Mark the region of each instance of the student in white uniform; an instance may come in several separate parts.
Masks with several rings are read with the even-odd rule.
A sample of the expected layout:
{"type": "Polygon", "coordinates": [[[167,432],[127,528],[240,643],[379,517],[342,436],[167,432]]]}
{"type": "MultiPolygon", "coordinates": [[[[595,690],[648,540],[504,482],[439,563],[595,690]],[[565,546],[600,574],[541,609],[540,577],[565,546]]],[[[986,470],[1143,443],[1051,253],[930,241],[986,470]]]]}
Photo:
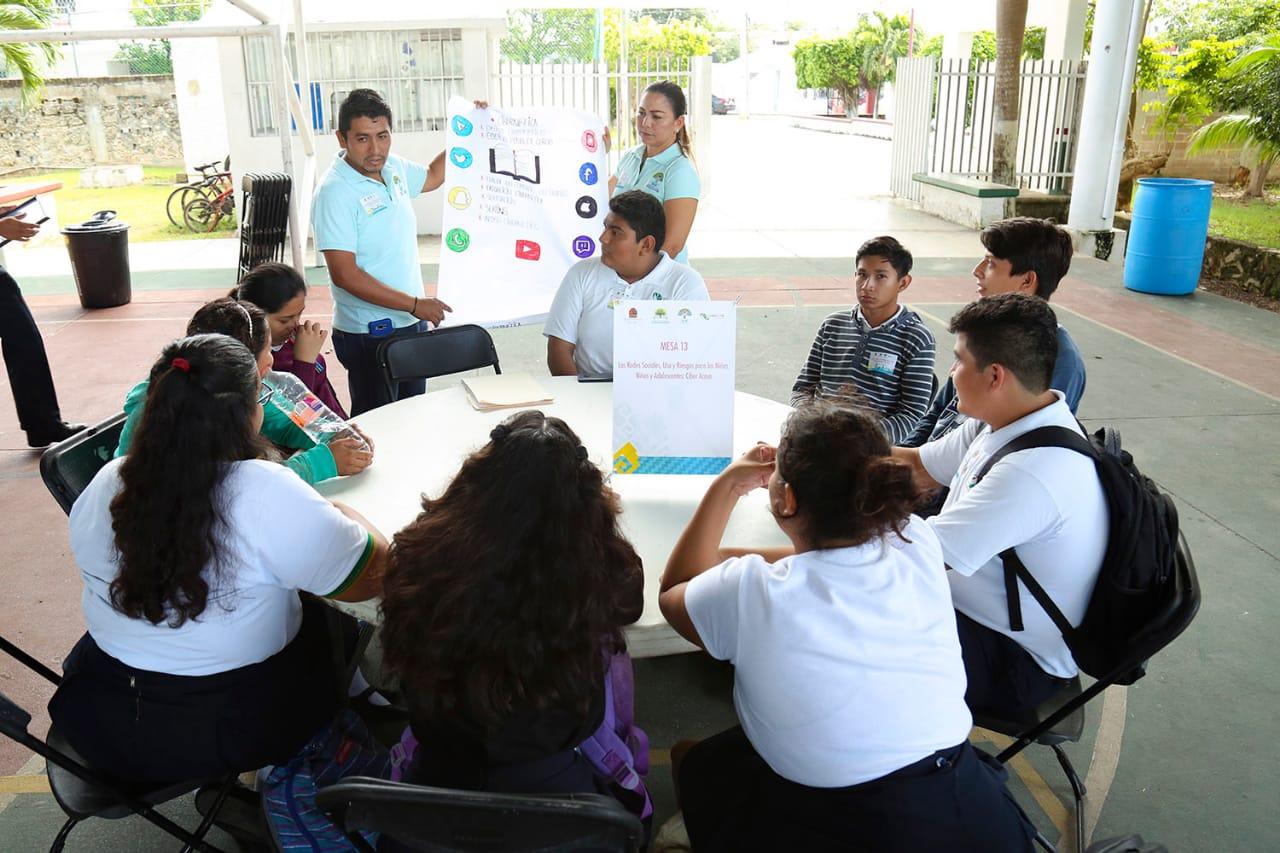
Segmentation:
{"type": "Polygon", "coordinates": [[[761,444],[726,469],[713,483],[676,545],[661,581],[660,607],[679,634],[735,666],[734,700],[741,726],[694,745],[673,770],[690,839],[696,851],[799,850],[1024,851],[1030,849],[1029,825],[1004,786],[1005,770],[967,743],[972,719],[964,703],[964,672],[940,546],[930,527],[910,513],[914,494],[910,468],[891,459],[889,446],[876,418],[817,400],[790,415],[777,449],[761,444]],[[793,547],[755,553],[720,547],[726,524],[738,499],[755,488],[767,488],[772,514],[793,547]]]}
{"type": "Polygon", "coordinates": [[[543,330],[547,341],[547,364],[552,375],[611,376],[613,371],[613,316],[616,305],[623,300],[708,300],[708,291],[702,278],[695,270],[670,258],[662,249],[665,232],[665,217],[661,203],[651,195],[637,190],[620,193],[611,199],[600,239],[601,256],[577,262],[565,275],[555,297],[543,330]]]}
{"type": "Polygon", "coordinates": [[[1024,631],[1011,628],[1000,552],[1012,548],[1073,626],[1080,624],[1099,573],[1110,529],[1105,497],[1091,459],[1063,448],[1037,448],[1006,455],[979,481],[976,476],[995,452],[1024,433],[1043,426],[1060,426],[1082,432],[1062,393],[1049,387],[1057,356],[1058,324],[1046,301],[1021,293],[1005,293],[975,301],[953,316],[949,330],[957,335],[952,373],[960,412],[969,419],[942,438],[916,449],[895,448],[894,454],[912,464],[919,488],[931,490],[947,484],[951,488],[939,514],[928,521],[941,543],[955,607],[968,682],[966,698],[969,707],[1016,718],[1028,714],[1079,671],[1060,632],[1028,591],[1019,583],[1024,631]]]}
{"type": "Polygon", "coordinates": [[[245,771],[288,760],[337,712],[336,676],[320,603],[302,604],[299,591],[353,602],[379,596],[388,546],[385,538],[353,510],[325,500],[291,470],[260,458],[264,445],[258,434],[269,390],[264,394],[254,356],[242,343],[219,333],[184,338],[167,346],[150,373],[145,409],[129,453],[106,464],[75,503],[70,516],[70,545],[83,580],[82,606],[88,631],[64,661],[65,675],[49,706],[52,720],[89,765],[134,783],[157,784],[245,771]]]}

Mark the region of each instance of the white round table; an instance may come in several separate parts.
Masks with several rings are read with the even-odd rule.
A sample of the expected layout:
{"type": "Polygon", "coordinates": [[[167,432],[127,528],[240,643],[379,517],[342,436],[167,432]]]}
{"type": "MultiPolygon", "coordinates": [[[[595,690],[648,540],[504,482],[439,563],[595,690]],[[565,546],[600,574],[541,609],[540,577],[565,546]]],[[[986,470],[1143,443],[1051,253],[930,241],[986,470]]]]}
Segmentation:
{"type": "MultiPolygon", "coordinates": [[[[359,511],[389,539],[421,512],[421,495],[441,495],[467,455],[484,445],[492,428],[520,409],[480,412],[471,407],[459,386],[392,403],[356,418],[360,426],[373,440],[376,448],[375,463],[359,476],[330,480],[318,485],[318,491],[359,511]]],[[[608,483],[619,494],[623,510],[620,524],[643,560],[645,579],[645,608],[640,620],[626,631],[629,651],[636,658],[690,652],[696,648],[673,632],[658,608],[658,583],[672,548],[713,478],[699,475],[612,475],[608,483]]],[[[579,383],[574,377],[538,377],[555,402],[535,407],[564,420],[581,438],[592,460],[607,472],[612,468],[612,383],[579,383]]],[[[763,441],[776,445],[789,406],[741,392],[735,393],[734,456],[763,441]]],[[[741,500],[726,531],[725,544],[740,547],[771,547],[789,544],[770,515],[765,492],[759,489],[741,500]]],[[[368,622],[378,620],[376,601],[336,605],[368,622]]]]}

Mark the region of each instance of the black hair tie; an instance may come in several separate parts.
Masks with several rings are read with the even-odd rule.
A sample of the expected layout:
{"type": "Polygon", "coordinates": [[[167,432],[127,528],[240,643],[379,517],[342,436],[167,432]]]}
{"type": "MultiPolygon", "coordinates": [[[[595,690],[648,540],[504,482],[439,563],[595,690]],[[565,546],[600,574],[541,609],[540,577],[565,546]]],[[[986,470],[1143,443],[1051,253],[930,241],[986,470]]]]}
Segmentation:
{"type": "Polygon", "coordinates": [[[510,431],[509,427],[505,424],[499,424],[492,429],[489,438],[495,442],[503,440],[509,435],[510,431]]]}
{"type": "Polygon", "coordinates": [[[576,449],[576,453],[577,457],[580,461],[586,461],[588,458],[588,452],[584,445],[578,445],[576,449]]]}

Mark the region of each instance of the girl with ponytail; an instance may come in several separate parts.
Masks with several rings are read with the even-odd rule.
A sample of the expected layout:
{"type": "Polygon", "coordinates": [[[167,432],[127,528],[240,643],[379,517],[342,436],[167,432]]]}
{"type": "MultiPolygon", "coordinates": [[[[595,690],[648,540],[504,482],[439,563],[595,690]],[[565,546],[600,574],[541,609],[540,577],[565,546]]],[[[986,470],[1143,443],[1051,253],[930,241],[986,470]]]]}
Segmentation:
{"type": "Polygon", "coordinates": [[[642,190],[662,201],[666,220],[666,235],[661,249],[680,263],[688,263],[687,240],[695,217],[700,194],[700,181],[692,160],[692,152],[687,125],[687,99],[679,85],[668,80],[652,84],[645,91],[637,109],[635,124],[641,143],[622,155],[615,174],[610,180],[610,196],[629,190],[642,190]]]}
{"type": "Polygon", "coordinates": [[[717,477],[674,548],[661,581],[660,604],[665,617],[682,636],[735,666],[734,701],[741,725],[694,745],[677,744],[672,757],[678,797],[693,848],[699,852],[800,849],[808,851],[873,850],[1029,851],[1030,826],[1004,788],[1005,771],[967,742],[973,719],[964,701],[966,682],[941,546],[931,528],[911,513],[914,492],[910,469],[892,458],[886,437],[873,415],[817,400],[790,414],[777,448],[760,443],[717,477]],[[772,515],[792,546],[758,553],[720,547],[727,522],[738,498],[757,488],[767,488],[772,515]]]}

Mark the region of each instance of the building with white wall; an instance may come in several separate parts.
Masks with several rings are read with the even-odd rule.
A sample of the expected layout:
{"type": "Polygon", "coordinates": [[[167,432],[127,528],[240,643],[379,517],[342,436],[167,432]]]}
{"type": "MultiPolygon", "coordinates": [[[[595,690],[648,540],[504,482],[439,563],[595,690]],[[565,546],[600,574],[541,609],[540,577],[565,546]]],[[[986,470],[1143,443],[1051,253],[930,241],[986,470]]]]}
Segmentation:
{"type": "MultiPolygon", "coordinates": [[[[506,16],[430,18],[427,12],[409,19],[403,13],[375,20],[371,10],[327,0],[310,0],[304,5],[310,84],[319,173],[326,171],[339,149],[335,133],[338,106],[350,90],[367,86],[384,94],[393,111],[393,153],[427,163],[443,148],[447,100],[453,95],[485,99],[495,65],[499,41],[506,31],[506,16]]],[[[273,45],[269,37],[253,36],[244,38],[190,39],[173,42],[174,79],[187,166],[218,160],[230,153],[236,186],[245,173],[281,171],[282,159],[273,45]]],[[[420,234],[438,234],[442,214],[439,203],[424,196],[415,202],[420,234]]],[[[250,24],[253,20],[233,7],[216,4],[202,19],[202,24],[250,24]]],[[[296,43],[292,32],[286,43],[295,70],[296,43]]],[[[302,162],[302,148],[295,135],[294,162],[302,162]]]]}

